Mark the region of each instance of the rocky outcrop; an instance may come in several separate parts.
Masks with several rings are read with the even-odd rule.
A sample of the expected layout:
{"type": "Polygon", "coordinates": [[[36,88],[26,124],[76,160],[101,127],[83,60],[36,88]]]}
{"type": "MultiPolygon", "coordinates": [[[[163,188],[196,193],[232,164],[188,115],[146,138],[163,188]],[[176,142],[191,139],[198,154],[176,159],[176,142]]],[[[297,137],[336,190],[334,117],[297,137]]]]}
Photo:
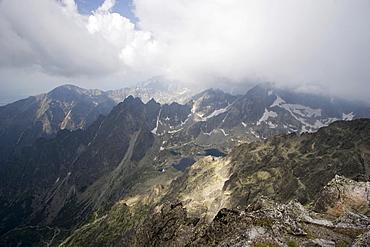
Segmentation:
{"type": "Polygon", "coordinates": [[[370,211],[370,182],[356,182],[352,180],[346,178],[342,176],[335,176],[335,178],[328,183],[322,190],[319,195],[315,203],[314,208],[315,211],[332,215],[337,217],[351,210],[359,212],[363,214],[369,215],[370,211]]]}
{"type": "Polygon", "coordinates": [[[232,209],[222,208],[208,225],[197,218],[191,218],[181,203],[163,205],[160,211],[149,218],[138,233],[139,246],[257,246],[261,245],[266,246],[346,246],[356,239],[356,236],[365,233],[356,243],[357,245],[365,242],[368,237],[366,232],[370,229],[370,218],[362,214],[350,211],[337,218],[327,214],[319,214],[305,208],[297,201],[292,201],[286,204],[279,203],[267,197],[260,197],[243,209],[232,209]]]}
{"type": "MultiPolygon", "coordinates": [[[[370,218],[359,213],[348,212],[337,218],[327,214],[316,213],[304,207],[297,201],[291,201],[285,204],[273,200],[267,197],[259,197],[246,208],[237,209],[222,208],[216,215],[211,222],[207,223],[196,217],[192,217],[181,202],[166,203],[162,205],[159,211],[149,216],[135,232],[127,232],[126,228],[120,229],[122,235],[117,235],[109,241],[105,242],[102,246],[349,246],[352,242],[356,246],[366,246],[370,225],[370,218]]],[[[72,246],[77,243],[81,246],[92,246],[91,238],[87,239],[89,244],[83,242],[83,235],[79,235],[76,239],[65,242],[62,246],[72,246]]],[[[89,235],[94,237],[96,233],[102,234],[101,227],[96,227],[95,233],[90,231],[89,235]]],[[[115,227],[106,228],[105,235],[113,234],[115,227]]],[[[107,220],[103,219],[99,226],[107,226],[107,220]]],[[[131,222],[130,217],[122,219],[122,222],[131,222]]],[[[106,218],[112,218],[111,212],[106,218]]],[[[113,223],[116,227],[118,223],[113,223]]]]}
{"type": "Polygon", "coordinates": [[[352,247],[368,247],[370,242],[370,231],[366,232],[365,234],[361,235],[360,236],[360,237],[356,239],[357,240],[353,243],[352,247]]]}
{"type": "Polygon", "coordinates": [[[243,210],[238,210],[222,209],[209,226],[202,237],[193,242],[197,246],[208,246],[212,245],[223,246],[325,246],[337,246],[348,245],[354,238],[350,233],[359,234],[368,230],[370,219],[365,216],[359,216],[367,218],[367,225],[360,228],[354,224],[348,224],[344,228],[341,221],[326,215],[318,214],[306,209],[298,201],[292,201],[287,204],[282,204],[265,197],[261,197],[243,210]]]}

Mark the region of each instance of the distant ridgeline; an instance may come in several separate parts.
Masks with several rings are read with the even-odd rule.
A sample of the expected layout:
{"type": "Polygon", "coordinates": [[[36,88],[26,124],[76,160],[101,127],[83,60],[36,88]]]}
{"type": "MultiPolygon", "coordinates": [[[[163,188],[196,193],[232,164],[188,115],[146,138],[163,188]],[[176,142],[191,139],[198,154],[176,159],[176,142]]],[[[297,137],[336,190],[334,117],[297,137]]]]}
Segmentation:
{"type": "MultiPolygon", "coordinates": [[[[48,243],[52,246],[65,242],[64,246],[151,246],[198,244],[202,245],[221,244],[214,231],[221,224],[223,217],[233,217],[233,211],[221,211],[222,207],[230,210],[245,208],[262,195],[271,197],[280,203],[288,203],[292,199],[297,199],[302,205],[310,205],[328,182],[338,175],[364,182],[369,179],[369,160],[370,106],[341,99],[298,93],[274,88],[268,84],[260,84],[249,91],[246,95],[236,96],[211,89],[187,98],[184,104],[175,103],[161,104],[152,99],[143,103],[141,99],[125,95],[120,104],[106,92],[82,89],[69,85],[58,88],[48,93],[16,102],[0,108],[0,172],[1,212],[0,246],[28,246],[48,243]],[[177,236],[189,236],[181,242],[174,242],[177,236]],[[171,227],[161,224],[169,221],[174,223],[171,227]]],[[[140,91],[148,93],[148,84],[156,93],[165,92],[175,95],[181,88],[159,87],[157,80],[146,84],[140,91]]],[[[269,218],[267,222],[251,222],[258,228],[272,223],[269,218]]]]}

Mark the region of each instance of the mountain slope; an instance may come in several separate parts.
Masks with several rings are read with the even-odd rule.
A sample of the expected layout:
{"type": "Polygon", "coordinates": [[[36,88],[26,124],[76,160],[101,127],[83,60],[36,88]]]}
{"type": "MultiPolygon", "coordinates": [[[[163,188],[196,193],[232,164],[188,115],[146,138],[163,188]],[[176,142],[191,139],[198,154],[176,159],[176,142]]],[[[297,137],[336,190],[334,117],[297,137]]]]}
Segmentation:
{"type": "MultiPolygon", "coordinates": [[[[363,214],[370,212],[367,188],[369,185],[370,151],[370,119],[359,119],[352,121],[339,121],[320,129],[317,133],[307,134],[300,136],[283,134],[266,139],[265,141],[239,145],[225,158],[205,157],[186,170],[169,184],[162,180],[149,191],[139,189],[148,182],[132,188],[125,197],[109,210],[97,214],[94,222],[77,230],[62,246],[96,246],[208,246],[212,245],[227,246],[253,246],[260,244],[279,246],[317,246],[314,244],[348,245],[360,234],[368,231],[370,219],[363,214]],[[327,198],[327,189],[323,189],[328,182],[334,193],[331,198],[347,198],[347,209],[338,214],[319,210],[325,214],[318,214],[305,208],[300,204],[309,205],[317,200],[321,192],[327,198]],[[358,183],[336,176],[341,175],[363,182],[358,183]],[[353,199],[348,199],[350,191],[356,191],[357,195],[351,195],[353,199]],[[342,191],[340,196],[335,196],[335,191],[342,191]]],[[[320,208],[330,207],[334,202],[326,201],[326,206],[318,199],[320,208]]],[[[158,173],[159,178],[164,173],[158,173]]]]}
{"type": "Polygon", "coordinates": [[[234,96],[215,90],[207,90],[196,96],[182,110],[178,110],[179,115],[181,111],[181,117],[174,115],[170,115],[162,111],[158,114],[156,127],[153,132],[163,140],[163,152],[173,151],[183,154],[183,157],[190,157],[194,159],[206,149],[215,149],[227,153],[236,145],[242,142],[248,142],[262,140],[268,137],[282,133],[294,133],[315,132],[320,128],[338,120],[350,120],[360,118],[370,118],[370,107],[365,104],[354,103],[341,99],[309,94],[297,93],[291,91],[278,89],[269,84],[261,84],[251,89],[246,95],[234,96]],[[181,119],[177,123],[174,118],[181,119]]]}
{"type": "Polygon", "coordinates": [[[19,150],[24,147],[31,145],[38,137],[50,138],[54,136],[59,130],[64,129],[73,130],[80,129],[84,129],[95,121],[100,114],[107,115],[116,103],[99,90],[85,90],[72,85],[64,85],[53,90],[48,93],[34,96],[0,107],[0,160],[7,159],[14,149],[19,150]]]}
{"type": "Polygon", "coordinates": [[[142,161],[154,144],[154,137],[150,131],[154,126],[160,105],[152,100],[145,105],[138,98],[128,97],[124,102],[116,106],[106,118],[102,116],[93,124],[85,130],[79,130],[71,132],[67,130],[60,131],[54,139],[40,139],[32,146],[24,149],[19,157],[10,162],[4,163],[0,166],[2,176],[0,180],[2,197],[1,202],[1,234],[18,226],[51,225],[70,229],[77,224],[94,209],[103,207],[111,202],[115,201],[138,179],[138,175],[148,169],[148,160],[142,161]],[[16,214],[16,218],[8,216],[16,214]]]}

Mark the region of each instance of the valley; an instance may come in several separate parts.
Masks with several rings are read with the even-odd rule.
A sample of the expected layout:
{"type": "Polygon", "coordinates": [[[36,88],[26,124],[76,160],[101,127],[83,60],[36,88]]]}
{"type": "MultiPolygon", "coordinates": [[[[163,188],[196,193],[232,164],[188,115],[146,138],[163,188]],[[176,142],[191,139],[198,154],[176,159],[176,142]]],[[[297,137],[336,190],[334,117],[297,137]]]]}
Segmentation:
{"type": "Polygon", "coordinates": [[[366,234],[369,225],[368,208],[351,206],[348,211],[355,210],[365,223],[360,226],[348,222],[342,233],[338,229],[349,220],[336,218],[347,212],[334,216],[326,211],[317,212],[314,205],[323,188],[340,176],[358,183],[369,183],[370,133],[370,107],[365,103],[356,103],[333,97],[305,94],[277,88],[270,84],[259,84],[243,95],[233,95],[212,89],[193,93],[178,86],[173,89],[159,80],[154,79],[135,87],[139,99],[121,92],[108,92],[85,90],[70,85],[60,87],[47,94],[0,107],[2,142],[1,175],[1,236],[0,245],[43,246],[206,246],[214,245],[227,246],[256,246],[269,243],[284,246],[294,243],[301,246],[338,239],[334,244],[350,245],[360,233],[366,234]],[[27,236],[41,230],[48,232],[32,239],[27,236]],[[147,98],[161,94],[165,96],[162,102],[147,98]],[[16,117],[28,115],[28,120],[16,121],[16,117]],[[316,233],[321,228],[328,232],[326,236],[316,233]],[[325,223],[339,225],[334,230],[325,223]],[[85,107],[80,113],[76,107],[85,107]],[[181,103],[171,102],[176,98],[181,103]],[[60,98],[50,98],[54,94],[60,98]],[[19,115],[12,116],[13,111],[19,115]]]}

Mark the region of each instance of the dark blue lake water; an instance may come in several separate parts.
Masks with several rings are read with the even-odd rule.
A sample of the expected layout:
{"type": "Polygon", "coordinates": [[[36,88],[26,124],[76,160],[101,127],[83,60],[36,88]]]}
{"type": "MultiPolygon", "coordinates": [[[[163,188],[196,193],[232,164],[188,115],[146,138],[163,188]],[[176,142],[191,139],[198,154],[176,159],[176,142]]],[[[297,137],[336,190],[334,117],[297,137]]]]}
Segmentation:
{"type": "Polygon", "coordinates": [[[179,163],[180,164],[172,164],[173,167],[178,170],[183,170],[188,167],[194,164],[195,162],[196,161],[190,158],[182,158],[179,163]]]}
{"type": "Polygon", "coordinates": [[[228,155],[216,149],[207,149],[203,151],[205,152],[204,154],[200,154],[200,156],[207,156],[209,155],[217,157],[224,157],[228,155]]]}

